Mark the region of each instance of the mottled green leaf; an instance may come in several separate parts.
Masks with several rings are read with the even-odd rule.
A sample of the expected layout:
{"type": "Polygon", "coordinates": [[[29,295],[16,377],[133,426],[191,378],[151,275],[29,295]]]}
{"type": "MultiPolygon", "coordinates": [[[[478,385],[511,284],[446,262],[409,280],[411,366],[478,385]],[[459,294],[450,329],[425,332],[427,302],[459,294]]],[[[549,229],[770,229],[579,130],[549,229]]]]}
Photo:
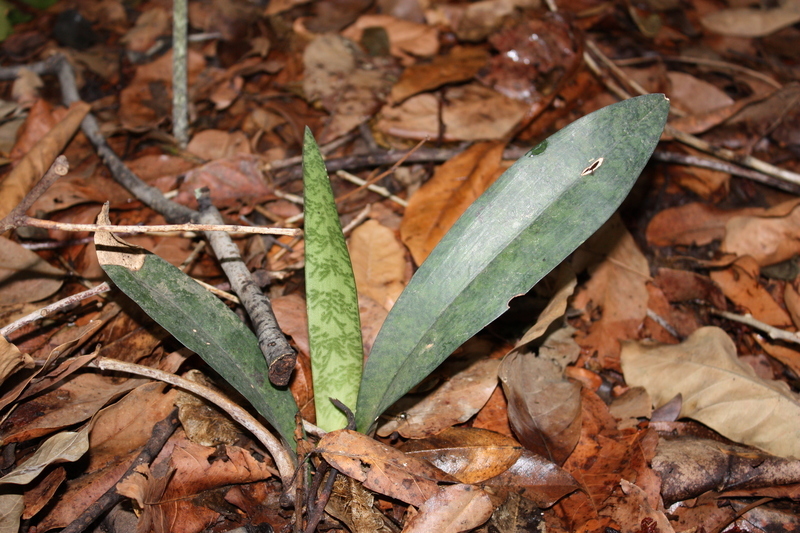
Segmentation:
{"type": "Polygon", "coordinates": [[[503,174],[472,206],[466,211],[421,266],[388,315],[365,366],[356,410],[357,429],[368,432],[378,416],[388,407],[435,369],[453,350],[506,310],[510,298],[523,294],[563,260],[605,222],[624,199],[655,148],[666,121],[669,105],[663,94],[638,97],[602,109],[571,124],[531,150],[503,174]]]}
{"type": "Polygon", "coordinates": [[[317,425],[327,431],[345,428],[346,417],[329,401],[332,397],[352,409],[356,402],[363,361],[362,343],[356,286],[351,264],[327,172],[321,154],[310,130],[306,127],[303,152],[305,261],[306,292],[312,372],[314,388],[317,425]]]}

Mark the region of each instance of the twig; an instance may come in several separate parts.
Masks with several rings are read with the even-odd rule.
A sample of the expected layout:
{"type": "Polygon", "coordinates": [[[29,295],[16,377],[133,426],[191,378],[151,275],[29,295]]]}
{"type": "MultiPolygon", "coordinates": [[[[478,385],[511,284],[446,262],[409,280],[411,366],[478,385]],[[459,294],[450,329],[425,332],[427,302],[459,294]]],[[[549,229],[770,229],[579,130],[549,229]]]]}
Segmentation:
{"type": "MultiPolygon", "coordinates": [[[[155,424],[152,435],[142,450],[127,470],[119,479],[123,480],[133,473],[138,466],[152,461],[157,455],[177,428],[179,424],[176,408],[167,417],[155,424]]],[[[82,514],[63,529],[61,533],[81,533],[103,514],[125,498],[116,491],[116,483],[85,510],[82,514]]]]}
{"type": "MultiPolygon", "coordinates": [[[[793,184],[800,185],[800,174],[795,173],[775,166],[746,154],[740,154],[724,148],[714,146],[695,136],[681,131],[667,124],[665,128],[664,133],[678,141],[725,160],[745,166],[793,184]]],[[[632,97],[627,91],[617,85],[604,74],[588,53],[583,55],[586,63],[594,73],[598,75],[606,86],[610,90],[622,99],[628,99],[632,97]]],[[[605,57],[599,49],[594,49],[599,58],[605,57]]]]}
{"type": "Polygon", "coordinates": [[[301,230],[294,228],[283,228],[214,224],[176,224],[141,226],[135,225],[74,224],[33,218],[25,216],[19,219],[17,226],[30,226],[48,229],[55,229],[64,231],[81,232],[86,231],[90,232],[103,231],[132,234],[182,232],[223,232],[233,234],[258,234],[295,236],[301,234],[301,230]]]}
{"type": "Polygon", "coordinates": [[[188,95],[187,80],[188,58],[187,42],[188,24],[188,13],[187,0],[173,0],[173,38],[172,42],[173,56],[173,134],[180,148],[185,149],[188,143],[188,95]]]}
{"type": "Polygon", "coordinates": [[[675,62],[700,65],[709,66],[731,71],[737,71],[764,82],[778,89],[783,88],[782,84],[770,77],[762,73],[743,66],[729,62],[697,57],[660,56],[658,57],[642,57],[616,60],[616,63],[621,66],[625,66],[656,61],[675,62]]]}
{"type": "Polygon", "coordinates": [[[664,162],[710,169],[728,173],[732,175],[749,179],[794,194],[800,194],[800,186],[781,180],[754,170],[747,169],[737,165],[721,160],[674,152],[656,150],[653,154],[652,159],[664,162]]]}
{"type": "Polygon", "coordinates": [[[751,314],[740,315],[712,308],[710,311],[711,313],[724,318],[747,325],[753,328],[761,331],[767,334],[770,338],[800,344],[800,335],[794,332],[790,332],[767,324],[756,319],[751,314]]]}
{"type": "Polygon", "coordinates": [[[5,233],[7,230],[19,226],[14,222],[27,216],[25,214],[34,202],[59,178],[67,174],[69,170],[69,164],[67,158],[63,155],[59,155],[44,175],[30,190],[18,205],[11,210],[0,222],[0,234],[5,233]]]}
{"type": "Polygon", "coordinates": [[[214,390],[176,375],[145,366],[101,357],[97,357],[90,365],[101,369],[124,372],[142,376],[165,382],[190,392],[212,403],[230,415],[232,419],[251,432],[272,456],[284,485],[288,487],[291,481],[294,470],[294,466],[290,454],[277,438],[270,433],[262,424],[245,410],[218,392],[214,390]]]}
{"type": "Polygon", "coordinates": [[[340,170],[336,172],[339,177],[360,186],[366,186],[367,189],[393,201],[403,207],[407,207],[408,203],[407,201],[391,193],[386,188],[378,186],[374,184],[370,184],[366,181],[344,170],[340,170]]]}
{"type": "MultiPolygon", "coordinates": [[[[205,236],[213,248],[219,262],[229,280],[234,291],[239,297],[248,313],[255,328],[259,346],[267,361],[270,382],[278,387],[287,385],[295,365],[297,355],[288,342],[278,326],[269,300],[253,279],[242,259],[237,246],[227,234],[218,232],[206,232],[205,236]]],[[[210,223],[223,222],[219,211],[212,205],[208,189],[204,188],[198,194],[198,203],[200,207],[200,221],[210,223]]]]}
{"type": "Polygon", "coordinates": [[[6,338],[14,331],[28,324],[44,318],[62,310],[68,308],[81,301],[110,290],[109,284],[104,282],[91,289],[69,296],[25,316],[7,325],[0,329],[0,334],[6,338]]]}

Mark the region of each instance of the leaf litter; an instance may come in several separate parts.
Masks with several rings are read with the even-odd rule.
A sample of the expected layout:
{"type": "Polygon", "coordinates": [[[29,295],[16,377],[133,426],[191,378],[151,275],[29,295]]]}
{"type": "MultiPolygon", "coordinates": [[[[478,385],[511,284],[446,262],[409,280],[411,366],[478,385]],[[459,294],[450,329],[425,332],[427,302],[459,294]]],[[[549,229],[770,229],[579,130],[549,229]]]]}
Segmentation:
{"type": "MultiPolygon", "coordinates": [[[[797,59],[796,1],[757,10],[689,2],[680,13],[662,1],[626,7],[572,1],[558,3],[559,15],[548,15],[538,1],[426,4],[407,2],[272,2],[266,9],[245,1],[190,2],[189,24],[207,38],[190,46],[189,75],[193,136],[186,152],[170,141],[171,50],[150,54],[170,32],[169,7],[155,2],[131,7],[112,1],[74,3],[103,41],[79,51],[71,40],[59,48],[78,70],[78,81],[114,151],[147,182],[193,207],[195,186],[209,185],[215,202],[233,223],[290,225],[302,208],[290,202],[302,190],[289,173],[304,125],[319,133],[332,159],[369,155],[379,163],[344,168],[371,180],[371,170],[397,161],[376,157],[410,147],[409,140],[429,138],[445,156],[403,166],[379,184],[409,201],[407,209],[335,177],[332,182],[343,224],[357,225],[350,238],[366,352],[403,285],[454,221],[513,160],[548,134],[611,102],[614,88],[665,91],[680,114],[669,119],[673,127],[739,153],[733,164],[750,155],[797,173],[798,105],[791,69],[797,59]],[[403,174],[427,177],[414,194],[403,174]],[[703,53],[676,55],[677,42],[703,53]],[[583,51],[601,69],[594,75],[583,51]]],[[[702,169],[676,163],[709,156],[666,139],[658,149],[673,154],[673,162],[650,164],[631,202],[569,260],[579,283],[560,295],[551,279],[514,301],[510,312],[455,354],[476,362],[446,365],[392,412],[381,440],[339,431],[319,440],[317,451],[352,477],[337,482],[326,525],[353,530],[524,531],[545,523],[550,531],[718,531],[730,525],[758,532],[798,523],[797,515],[778,504],[797,499],[796,398],[800,356],[797,343],[772,340],[756,328],[723,319],[713,311],[728,311],[792,333],[799,323],[797,199],[781,190],[732,176],[728,167],[702,169]],[[666,421],[650,409],[666,404],[680,409],[666,421]],[[542,417],[566,421],[572,432],[548,428],[542,417]],[[555,401],[554,386],[569,389],[568,400],[555,401]]],[[[290,526],[293,515],[278,504],[280,488],[269,456],[245,434],[193,442],[179,428],[150,466],[121,478],[177,401],[170,387],[88,368],[98,343],[101,355],[173,372],[200,371],[238,403],[249,404],[115,292],[80,302],[7,334],[3,357],[2,480],[31,474],[0,497],[2,530],[44,531],[68,526],[116,485],[140,513],[140,530],[195,532],[269,523],[276,530],[290,526]],[[76,433],[86,441],[69,452],[48,454],[52,441],[74,442],[76,433]]],[[[78,128],[88,105],[65,108],[48,86],[54,78],[28,72],[5,76],[7,112],[18,132],[4,149],[0,207],[5,217],[61,152],[73,168],[34,203],[27,214],[65,223],[93,222],[102,202],[109,201],[115,223],[162,224],[165,216],[145,207],[113,180],[78,128]]],[[[2,325],[99,282],[101,272],[86,234],[18,227],[3,234],[0,294],[2,325]]],[[[245,262],[272,298],[280,326],[301,353],[290,389],[305,419],[314,422],[302,283],[303,241],[294,237],[238,237],[245,262]]],[[[216,259],[189,234],[130,238],[201,280],[227,288],[216,259]]],[[[43,59],[56,48],[50,38],[58,4],[17,25],[2,45],[10,64],[21,66],[43,59]]]]}

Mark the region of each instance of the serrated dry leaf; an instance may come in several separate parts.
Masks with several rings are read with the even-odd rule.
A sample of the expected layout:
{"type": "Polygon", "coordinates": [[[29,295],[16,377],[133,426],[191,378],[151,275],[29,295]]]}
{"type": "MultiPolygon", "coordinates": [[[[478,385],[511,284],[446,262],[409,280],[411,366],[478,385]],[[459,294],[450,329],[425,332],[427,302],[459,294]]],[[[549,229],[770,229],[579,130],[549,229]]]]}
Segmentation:
{"type": "Polygon", "coordinates": [[[418,513],[408,521],[402,531],[404,533],[426,533],[434,531],[438,533],[458,533],[476,528],[488,520],[493,511],[493,506],[487,493],[481,489],[470,485],[459,484],[446,487],[426,501],[420,508],[418,513]]]}
{"type": "Polygon", "coordinates": [[[458,479],[461,483],[472,484],[480,483],[503,473],[511,467],[523,453],[523,447],[512,438],[491,431],[472,428],[454,427],[445,430],[435,436],[424,439],[407,441],[400,449],[410,456],[423,458],[438,468],[458,479]]]}
{"type": "Polygon", "coordinates": [[[750,366],[738,359],[734,343],[724,331],[715,327],[705,327],[698,330],[679,345],[648,345],[632,341],[625,343],[622,355],[622,367],[628,385],[645,387],[652,397],[657,408],[679,394],[684,398],[680,416],[695,419],[732,440],[757,447],[778,456],[800,458],[800,403],[785,383],[758,378],[750,366]]]}
{"type": "Polygon", "coordinates": [[[466,422],[484,406],[498,385],[497,373],[500,363],[500,359],[481,359],[457,373],[431,394],[397,417],[384,424],[378,431],[378,436],[387,436],[396,431],[404,437],[415,439],[428,437],[456,424],[466,422]]]}
{"type": "Polygon", "coordinates": [[[338,430],[326,434],[320,441],[316,450],[337,470],[361,482],[370,489],[418,507],[440,490],[438,482],[455,483],[456,479],[436,468],[426,461],[407,455],[396,449],[383,444],[363,434],[348,430],[338,430]]]}

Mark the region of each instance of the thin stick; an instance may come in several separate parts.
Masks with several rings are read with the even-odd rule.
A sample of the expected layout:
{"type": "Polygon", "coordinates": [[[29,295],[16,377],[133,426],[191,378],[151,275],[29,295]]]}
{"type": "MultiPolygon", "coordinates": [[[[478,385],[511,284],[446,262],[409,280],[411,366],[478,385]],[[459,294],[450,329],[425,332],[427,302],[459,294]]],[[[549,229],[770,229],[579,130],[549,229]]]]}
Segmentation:
{"type": "Polygon", "coordinates": [[[764,332],[771,338],[777,340],[782,340],[793,343],[800,344],[800,335],[797,333],[783,330],[760,321],[756,319],[750,314],[740,315],[712,308],[710,311],[711,313],[733,321],[747,325],[753,328],[764,332]]]}
{"type": "Polygon", "coordinates": [[[172,224],[143,226],[129,225],[72,224],[27,217],[22,217],[19,225],[76,232],[89,231],[87,232],[105,231],[116,233],[141,234],[148,233],[191,232],[218,231],[233,234],[257,234],[297,236],[303,232],[299,229],[232,225],[198,224],[172,224]]]}
{"type": "Polygon", "coordinates": [[[7,216],[0,221],[0,234],[5,233],[7,230],[19,226],[16,221],[27,218],[25,214],[34,202],[59,178],[66,175],[69,170],[69,164],[67,158],[63,155],[59,155],[44,175],[30,190],[25,196],[20,203],[9,212],[7,216]]]}
{"type": "Polygon", "coordinates": [[[290,454],[277,438],[270,433],[262,424],[245,410],[218,392],[209,388],[176,375],[145,366],[102,357],[98,357],[89,365],[105,370],[118,371],[138,375],[165,382],[190,392],[212,403],[230,415],[232,419],[251,432],[272,456],[285,487],[290,485],[294,471],[294,467],[290,454]]]}
{"type": "MultiPolygon", "coordinates": [[[[133,473],[138,466],[151,462],[158,454],[179,425],[177,409],[174,409],[167,417],[155,424],[152,435],[145,446],[126,471],[119,479],[123,480],[133,473]]],[[[81,533],[86,529],[105,512],[125,498],[116,491],[116,482],[97,500],[84,510],[82,514],[60,532],[65,533],[81,533]]]]}
{"type": "Polygon", "coordinates": [[[335,173],[341,178],[360,186],[366,186],[367,189],[393,201],[403,207],[407,207],[408,203],[407,201],[397,196],[390,193],[389,190],[383,187],[368,183],[368,182],[344,170],[340,170],[335,173]]]}
{"type": "Polygon", "coordinates": [[[104,282],[91,289],[69,296],[29,314],[7,325],[0,329],[0,334],[8,339],[8,335],[14,331],[28,324],[44,318],[71,306],[81,301],[110,290],[109,284],[104,282]]]}
{"type": "Polygon", "coordinates": [[[743,66],[728,62],[697,57],[661,56],[659,57],[642,57],[616,60],[617,64],[623,66],[647,63],[655,61],[676,62],[716,67],[721,69],[740,72],[754,78],[764,82],[778,89],[783,88],[782,84],[770,77],[762,73],[743,66]]]}

